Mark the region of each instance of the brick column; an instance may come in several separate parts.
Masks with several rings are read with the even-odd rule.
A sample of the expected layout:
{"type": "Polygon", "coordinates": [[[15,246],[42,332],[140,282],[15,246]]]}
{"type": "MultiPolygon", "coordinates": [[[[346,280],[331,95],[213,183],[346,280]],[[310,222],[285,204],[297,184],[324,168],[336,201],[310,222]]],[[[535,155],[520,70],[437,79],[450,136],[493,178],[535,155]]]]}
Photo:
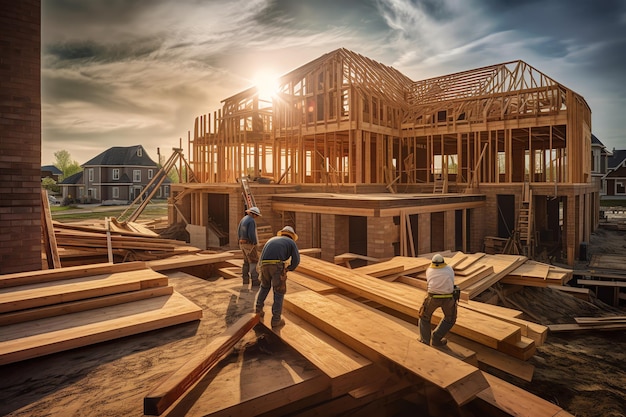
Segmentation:
{"type": "Polygon", "coordinates": [[[367,234],[368,238],[367,255],[371,257],[383,259],[391,258],[395,255],[393,243],[399,241],[399,226],[395,224],[392,217],[367,217],[367,234]]]}
{"type": "Polygon", "coordinates": [[[40,72],[41,5],[39,0],[22,0],[11,2],[3,2],[0,12],[0,83],[0,274],[42,269],[41,222],[41,117],[40,72]]]}
{"type": "Polygon", "coordinates": [[[349,252],[349,217],[336,215],[322,214],[321,217],[321,259],[331,262],[334,262],[334,256],[344,253],[349,252]]]}

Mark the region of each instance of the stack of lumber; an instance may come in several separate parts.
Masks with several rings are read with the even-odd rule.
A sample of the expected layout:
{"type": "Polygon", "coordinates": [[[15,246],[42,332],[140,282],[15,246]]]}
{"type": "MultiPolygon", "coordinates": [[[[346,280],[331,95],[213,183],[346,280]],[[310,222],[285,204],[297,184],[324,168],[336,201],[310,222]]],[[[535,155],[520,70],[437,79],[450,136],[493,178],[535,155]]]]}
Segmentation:
{"type": "Polygon", "coordinates": [[[590,330],[626,330],[626,316],[621,316],[613,315],[615,316],[595,317],[574,317],[576,323],[568,324],[570,323],[562,324],[553,324],[548,326],[551,331],[560,332],[567,331],[590,330]]]}
{"type": "Polygon", "coordinates": [[[499,281],[503,283],[527,286],[546,287],[553,285],[562,286],[571,280],[573,274],[573,270],[558,267],[529,260],[504,277],[499,281]]]}
{"type": "Polygon", "coordinates": [[[150,269],[142,262],[129,262],[121,264],[98,264],[12,274],[0,276],[0,365],[11,363],[45,355],[199,319],[202,315],[202,309],[175,291],[168,283],[168,277],[150,269]]]}
{"type": "MultiPolygon", "coordinates": [[[[522,313],[514,310],[510,315],[509,310],[476,302],[461,302],[456,323],[451,331],[455,334],[520,360],[528,360],[534,353],[537,345],[543,344],[548,328],[516,318],[522,313]]],[[[399,315],[402,315],[416,321],[418,317],[418,310],[427,293],[422,289],[394,282],[389,282],[349,269],[313,258],[303,256],[296,272],[322,280],[352,294],[379,304],[399,315]]],[[[437,323],[444,317],[439,310],[433,316],[433,324],[437,323]]]]}
{"type": "Polygon", "coordinates": [[[176,240],[160,238],[158,234],[138,223],[130,222],[119,223],[113,218],[103,222],[99,221],[68,223],[53,222],[57,250],[63,266],[75,265],[83,263],[105,262],[110,254],[115,262],[136,261],[145,261],[164,258],[177,255],[197,252],[201,249],[190,246],[185,242],[176,240]]]}
{"type": "MultiPolygon", "coordinates": [[[[396,315],[399,311],[408,312],[412,305],[417,309],[421,301],[416,289],[372,277],[351,269],[303,256],[299,268],[289,274],[289,281],[295,276],[326,282],[342,291],[322,294],[293,282],[284,300],[286,326],[272,330],[275,334],[313,364],[321,373],[314,372],[308,367],[285,365],[290,370],[291,384],[285,385],[277,378],[264,380],[263,386],[250,387],[248,379],[238,379],[236,375],[253,374],[246,363],[226,364],[223,371],[213,372],[210,378],[197,377],[201,382],[187,393],[175,388],[190,384],[189,377],[194,371],[172,373],[163,385],[170,391],[156,387],[144,398],[145,414],[176,415],[184,410],[190,416],[263,415],[342,415],[357,410],[371,412],[359,415],[384,415],[384,408],[376,409],[376,405],[387,404],[408,395],[426,401],[430,416],[466,415],[463,410],[470,411],[469,415],[496,416],[570,416],[567,412],[555,405],[480,370],[478,355],[452,341],[444,348],[433,348],[419,342],[417,326],[396,315]],[[394,306],[390,314],[358,300],[357,294],[387,306],[394,306]],[[226,373],[228,367],[234,368],[234,372],[226,373]]],[[[516,338],[517,330],[512,330],[509,337],[504,336],[507,326],[499,326],[500,321],[485,315],[485,336],[478,336],[494,346],[499,344],[492,339],[497,332],[489,332],[488,327],[498,327],[505,344],[516,338]]],[[[218,343],[210,343],[216,345],[216,352],[203,352],[189,363],[207,363],[220,352],[218,343]]],[[[510,363],[518,360],[501,353],[493,362],[510,363]]],[[[491,306],[490,314],[509,315],[508,310],[491,306]]],[[[475,319],[480,316],[469,308],[458,315],[470,315],[475,319]]],[[[471,308],[479,309],[481,303],[471,302],[471,308]]],[[[234,326],[240,326],[251,319],[247,318],[234,326]]],[[[490,349],[476,342],[485,352],[490,349]]],[[[227,334],[235,334],[238,330],[232,329],[227,334]]],[[[266,316],[261,323],[269,323],[266,316]]],[[[528,367],[518,373],[528,372],[528,367]]],[[[507,318],[514,319],[512,312],[507,318]]]]}

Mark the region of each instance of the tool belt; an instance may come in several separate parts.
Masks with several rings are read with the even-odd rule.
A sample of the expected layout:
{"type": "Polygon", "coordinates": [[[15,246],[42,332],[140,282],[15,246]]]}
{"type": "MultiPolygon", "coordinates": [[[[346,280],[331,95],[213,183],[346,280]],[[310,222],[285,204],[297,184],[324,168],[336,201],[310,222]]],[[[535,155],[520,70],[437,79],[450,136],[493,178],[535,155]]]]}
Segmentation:
{"type": "Polygon", "coordinates": [[[439,299],[448,298],[453,298],[453,294],[429,294],[430,297],[439,299]]]}
{"type": "Polygon", "coordinates": [[[247,239],[239,239],[239,243],[252,243],[247,239]]]}
{"type": "Polygon", "coordinates": [[[262,260],[260,261],[261,265],[278,264],[280,264],[284,262],[285,261],[279,260],[262,260]]]}

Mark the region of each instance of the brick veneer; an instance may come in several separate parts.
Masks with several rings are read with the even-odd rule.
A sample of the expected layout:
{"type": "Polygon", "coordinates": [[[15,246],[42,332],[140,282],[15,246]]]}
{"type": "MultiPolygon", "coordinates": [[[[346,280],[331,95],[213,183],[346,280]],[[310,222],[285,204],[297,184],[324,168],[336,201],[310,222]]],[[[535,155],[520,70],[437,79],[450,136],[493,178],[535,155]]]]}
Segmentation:
{"type": "Polygon", "coordinates": [[[0,274],[41,269],[41,187],[40,183],[41,155],[41,100],[40,93],[41,7],[40,0],[22,0],[3,3],[0,14],[0,55],[2,62],[0,66],[0,262],[0,274]]]}

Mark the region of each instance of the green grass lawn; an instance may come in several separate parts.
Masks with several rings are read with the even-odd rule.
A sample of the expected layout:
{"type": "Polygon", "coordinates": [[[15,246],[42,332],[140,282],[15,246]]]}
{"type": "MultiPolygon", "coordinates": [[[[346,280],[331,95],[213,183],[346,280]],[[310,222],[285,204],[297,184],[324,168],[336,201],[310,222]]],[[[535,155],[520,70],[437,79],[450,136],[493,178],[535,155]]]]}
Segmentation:
{"type": "MultiPolygon", "coordinates": [[[[126,210],[127,206],[110,206],[108,207],[98,206],[91,209],[85,209],[74,206],[55,206],[50,207],[52,219],[64,223],[85,220],[99,219],[103,220],[107,217],[111,217],[118,218],[126,210]]],[[[167,204],[156,204],[154,205],[149,205],[144,209],[139,217],[140,220],[158,218],[167,216],[167,204]]],[[[127,218],[132,212],[132,210],[126,213],[127,218]]]]}

